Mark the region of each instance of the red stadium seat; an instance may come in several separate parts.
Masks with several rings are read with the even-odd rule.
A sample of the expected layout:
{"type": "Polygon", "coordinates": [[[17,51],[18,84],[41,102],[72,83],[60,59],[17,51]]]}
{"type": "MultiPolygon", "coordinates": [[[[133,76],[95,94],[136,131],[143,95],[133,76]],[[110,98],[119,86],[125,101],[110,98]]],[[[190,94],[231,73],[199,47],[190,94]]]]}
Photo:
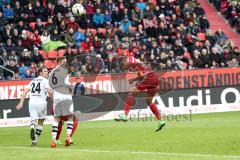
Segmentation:
{"type": "Polygon", "coordinates": [[[59,50],[58,51],[58,55],[59,57],[63,57],[66,51],[65,49],[61,49],[59,50]]]}
{"type": "Polygon", "coordinates": [[[53,64],[52,60],[46,60],[45,59],[44,64],[48,69],[53,69],[54,67],[54,62],[53,64]]]}
{"type": "Polygon", "coordinates": [[[36,22],[30,22],[29,25],[32,29],[33,31],[35,28],[36,22]]]}
{"type": "Polygon", "coordinates": [[[47,53],[43,50],[39,50],[39,53],[44,57],[42,58],[47,59],[47,53]]]}
{"type": "Polygon", "coordinates": [[[56,59],[57,57],[57,51],[55,50],[51,50],[49,51],[48,52],[48,59],[56,59]]]}
{"type": "Polygon", "coordinates": [[[204,33],[198,33],[197,36],[200,41],[205,41],[206,39],[206,34],[204,33]]]}
{"type": "Polygon", "coordinates": [[[56,67],[57,65],[57,60],[52,60],[53,66],[56,67]]]}

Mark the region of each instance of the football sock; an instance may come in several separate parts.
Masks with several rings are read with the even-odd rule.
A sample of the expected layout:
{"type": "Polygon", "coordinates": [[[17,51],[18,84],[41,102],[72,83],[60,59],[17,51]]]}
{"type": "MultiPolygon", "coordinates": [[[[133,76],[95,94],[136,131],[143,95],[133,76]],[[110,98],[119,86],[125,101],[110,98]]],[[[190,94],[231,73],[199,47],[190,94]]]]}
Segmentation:
{"type": "Polygon", "coordinates": [[[52,140],[56,141],[56,137],[58,130],[58,123],[57,122],[53,122],[52,127],[52,140]]]}
{"type": "Polygon", "coordinates": [[[35,135],[35,142],[37,142],[39,137],[40,137],[40,136],[42,132],[43,126],[38,125],[36,128],[35,135]]]}
{"type": "Polygon", "coordinates": [[[130,96],[129,94],[126,100],[125,101],[124,108],[124,112],[127,116],[131,108],[134,104],[135,100],[134,96],[130,94],[130,96]]]}
{"type": "Polygon", "coordinates": [[[58,125],[58,129],[56,137],[56,141],[57,139],[58,141],[61,134],[62,130],[62,126],[63,126],[60,122],[58,125]]]}
{"type": "Polygon", "coordinates": [[[72,137],[76,130],[78,125],[78,121],[76,119],[73,123],[73,127],[72,131],[70,135],[70,137],[72,137]]]}
{"type": "Polygon", "coordinates": [[[150,106],[150,108],[151,110],[158,120],[162,119],[161,118],[160,112],[159,111],[156,105],[157,104],[152,103],[150,106]]]}
{"type": "Polygon", "coordinates": [[[73,128],[73,121],[67,121],[67,136],[70,136],[72,132],[73,128]]]}

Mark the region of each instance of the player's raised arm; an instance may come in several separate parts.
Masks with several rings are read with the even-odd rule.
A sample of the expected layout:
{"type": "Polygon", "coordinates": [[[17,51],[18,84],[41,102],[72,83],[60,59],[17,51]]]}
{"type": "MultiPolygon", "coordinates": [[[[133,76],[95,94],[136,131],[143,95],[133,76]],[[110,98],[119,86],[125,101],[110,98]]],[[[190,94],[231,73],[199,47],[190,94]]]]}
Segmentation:
{"type": "Polygon", "coordinates": [[[24,92],[21,97],[20,103],[16,106],[16,109],[19,110],[23,107],[23,103],[27,94],[30,90],[31,89],[27,88],[24,90],[24,92]]]}
{"type": "Polygon", "coordinates": [[[138,71],[138,76],[134,78],[128,80],[130,84],[136,81],[142,80],[143,78],[144,73],[142,71],[138,71]]]}

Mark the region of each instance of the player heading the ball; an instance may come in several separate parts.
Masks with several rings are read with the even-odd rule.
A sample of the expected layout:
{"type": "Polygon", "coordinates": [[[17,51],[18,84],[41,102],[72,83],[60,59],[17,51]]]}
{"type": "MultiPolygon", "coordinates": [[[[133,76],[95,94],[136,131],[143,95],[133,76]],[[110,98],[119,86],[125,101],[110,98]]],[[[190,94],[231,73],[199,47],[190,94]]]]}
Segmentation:
{"type": "Polygon", "coordinates": [[[129,80],[130,85],[131,84],[136,81],[136,85],[131,88],[128,96],[124,104],[124,113],[119,115],[118,118],[115,118],[115,121],[124,121],[124,122],[128,120],[128,115],[131,108],[134,105],[135,101],[135,96],[140,93],[142,92],[146,92],[147,93],[146,100],[147,104],[150,108],[153,113],[156,117],[158,121],[158,126],[156,130],[156,132],[160,130],[165,126],[165,122],[161,120],[161,116],[159,111],[155,103],[152,102],[153,99],[155,95],[159,90],[159,77],[152,71],[148,68],[144,68],[140,63],[130,63],[127,61],[127,57],[122,57],[121,59],[121,63],[122,67],[128,70],[133,72],[137,72],[137,77],[134,78],[129,80]]]}

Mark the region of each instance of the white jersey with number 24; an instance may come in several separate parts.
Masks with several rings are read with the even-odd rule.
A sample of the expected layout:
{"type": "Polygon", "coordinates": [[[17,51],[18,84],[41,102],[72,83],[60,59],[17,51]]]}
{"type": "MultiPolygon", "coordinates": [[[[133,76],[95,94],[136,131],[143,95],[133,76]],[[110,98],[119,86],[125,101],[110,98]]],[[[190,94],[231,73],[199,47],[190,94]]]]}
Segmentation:
{"type": "Polygon", "coordinates": [[[30,100],[29,98],[29,104],[37,104],[42,103],[40,104],[47,103],[47,90],[50,89],[49,84],[47,79],[41,76],[38,76],[38,77],[34,79],[29,83],[28,88],[29,90],[30,88],[29,96],[30,100]]]}

